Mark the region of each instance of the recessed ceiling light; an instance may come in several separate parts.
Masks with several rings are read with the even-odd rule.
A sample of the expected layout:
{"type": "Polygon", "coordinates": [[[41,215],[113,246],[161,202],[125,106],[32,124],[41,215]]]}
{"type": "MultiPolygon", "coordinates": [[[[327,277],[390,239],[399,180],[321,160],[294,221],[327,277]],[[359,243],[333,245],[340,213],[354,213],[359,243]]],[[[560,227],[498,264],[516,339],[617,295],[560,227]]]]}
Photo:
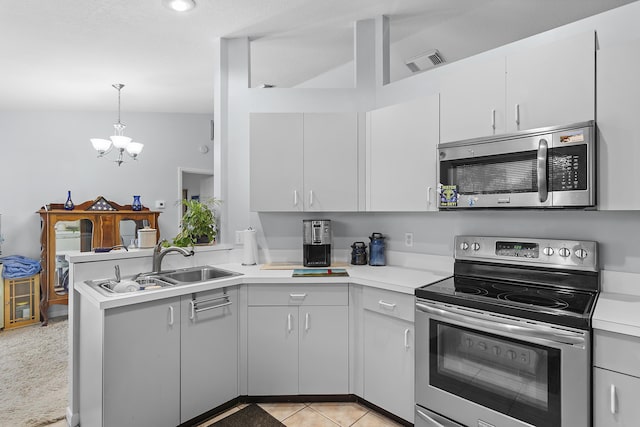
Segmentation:
{"type": "Polygon", "coordinates": [[[179,12],[185,12],[190,10],[194,8],[196,4],[194,0],[162,0],[162,4],[166,7],[172,10],[179,12]]]}

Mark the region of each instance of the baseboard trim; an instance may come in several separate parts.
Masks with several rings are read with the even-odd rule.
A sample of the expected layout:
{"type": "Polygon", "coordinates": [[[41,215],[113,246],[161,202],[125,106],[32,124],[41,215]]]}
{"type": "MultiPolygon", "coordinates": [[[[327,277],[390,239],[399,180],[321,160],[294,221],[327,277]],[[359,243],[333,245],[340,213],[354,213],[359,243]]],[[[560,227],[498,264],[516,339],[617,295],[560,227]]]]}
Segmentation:
{"type": "Polygon", "coordinates": [[[352,402],[361,404],[403,426],[408,427],[413,427],[414,424],[395,415],[354,394],[343,394],[341,395],[293,395],[251,396],[245,395],[237,397],[180,425],[179,427],[193,427],[229,409],[238,404],[263,403],[298,403],[321,402],[352,402]]]}

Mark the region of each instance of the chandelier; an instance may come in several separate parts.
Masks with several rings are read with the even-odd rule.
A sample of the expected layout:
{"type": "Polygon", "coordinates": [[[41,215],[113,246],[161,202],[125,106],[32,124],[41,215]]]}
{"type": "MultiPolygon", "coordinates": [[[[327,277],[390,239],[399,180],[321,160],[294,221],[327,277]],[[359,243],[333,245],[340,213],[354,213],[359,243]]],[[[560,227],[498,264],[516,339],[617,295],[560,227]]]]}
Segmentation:
{"type": "Polygon", "coordinates": [[[121,109],[120,106],[120,97],[121,89],[125,86],[122,84],[115,84],[111,85],[118,91],[118,122],[114,124],[115,134],[108,139],[94,138],[90,139],[94,149],[98,152],[98,157],[103,157],[111,152],[114,148],[116,149],[117,157],[114,161],[119,167],[124,161],[124,153],[125,153],[134,160],[137,160],[137,156],[143,151],[144,144],[132,141],[132,138],[123,135],[126,125],[121,123],[120,116],[121,109]]]}

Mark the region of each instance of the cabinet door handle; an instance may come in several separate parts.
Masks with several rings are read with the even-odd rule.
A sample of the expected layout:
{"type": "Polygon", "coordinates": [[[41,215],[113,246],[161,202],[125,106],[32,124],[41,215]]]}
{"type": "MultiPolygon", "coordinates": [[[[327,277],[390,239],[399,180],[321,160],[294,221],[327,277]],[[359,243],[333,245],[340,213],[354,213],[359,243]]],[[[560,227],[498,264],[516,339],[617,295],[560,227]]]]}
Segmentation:
{"type": "Polygon", "coordinates": [[[491,125],[493,130],[495,131],[496,127],[496,111],[497,110],[493,109],[491,111],[491,125]]]}
{"type": "Polygon", "coordinates": [[[410,345],[409,344],[409,335],[410,331],[409,329],[405,329],[404,334],[404,345],[405,349],[409,349],[410,345]]]}
{"type": "Polygon", "coordinates": [[[310,190],[309,192],[310,202],[310,206],[313,206],[314,201],[313,190],[310,190]]]}
{"type": "Polygon", "coordinates": [[[292,315],[289,313],[287,316],[287,331],[289,334],[292,330],[292,315]]]}
{"type": "Polygon", "coordinates": [[[305,331],[308,331],[310,327],[310,315],[311,314],[307,313],[305,315],[305,331]]]}
{"type": "Polygon", "coordinates": [[[427,205],[428,207],[431,206],[432,201],[431,200],[431,196],[432,188],[433,187],[429,186],[427,188],[427,205]]]}
{"type": "Polygon", "coordinates": [[[613,383],[610,387],[610,412],[615,415],[617,413],[616,394],[616,388],[614,384],[613,383]]]}
{"type": "Polygon", "coordinates": [[[169,306],[169,316],[170,314],[169,325],[172,326],[173,326],[174,322],[174,310],[173,306],[169,306]]]}
{"type": "Polygon", "coordinates": [[[516,125],[520,126],[520,115],[519,104],[515,104],[515,121],[516,125]]]}
{"type": "Polygon", "coordinates": [[[291,293],[290,296],[291,299],[304,299],[306,297],[306,293],[296,294],[291,293]]]}
{"type": "Polygon", "coordinates": [[[190,320],[194,320],[195,316],[195,304],[194,300],[191,300],[190,303],[191,309],[190,320]]]}
{"type": "Polygon", "coordinates": [[[297,206],[298,204],[298,194],[297,190],[294,190],[294,206],[297,206]]]}
{"type": "Polygon", "coordinates": [[[395,309],[396,305],[395,303],[388,303],[382,300],[379,300],[379,305],[383,308],[387,308],[392,310],[395,309]]]}

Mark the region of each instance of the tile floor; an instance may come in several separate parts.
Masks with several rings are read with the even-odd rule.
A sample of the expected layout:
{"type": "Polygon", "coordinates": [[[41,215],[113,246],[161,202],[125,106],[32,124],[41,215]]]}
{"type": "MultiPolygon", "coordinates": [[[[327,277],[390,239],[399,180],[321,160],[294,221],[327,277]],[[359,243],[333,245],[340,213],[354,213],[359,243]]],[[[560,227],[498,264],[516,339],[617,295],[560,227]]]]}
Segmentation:
{"type": "MultiPolygon", "coordinates": [[[[336,403],[260,403],[259,406],[288,427],[400,427],[400,425],[360,404],[352,402],[340,402],[336,403]]],[[[217,416],[197,426],[200,427],[207,427],[219,420],[247,406],[247,404],[240,404],[217,416]]],[[[46,427],[67,427],[66,420],[61,420],[46,427]]]]}
{"type": "MultiPolygon", "coordinates": [[[[338,402],[336,403],[263,403],[257,404],[263,409],[288,427],[399,427],[400,425],[360,404],[352,402],[338,402]]],[[[198,427],[207,427],[219,420],[243,408],[247,404],[241,404],[199,425],[198,427]]]]}

